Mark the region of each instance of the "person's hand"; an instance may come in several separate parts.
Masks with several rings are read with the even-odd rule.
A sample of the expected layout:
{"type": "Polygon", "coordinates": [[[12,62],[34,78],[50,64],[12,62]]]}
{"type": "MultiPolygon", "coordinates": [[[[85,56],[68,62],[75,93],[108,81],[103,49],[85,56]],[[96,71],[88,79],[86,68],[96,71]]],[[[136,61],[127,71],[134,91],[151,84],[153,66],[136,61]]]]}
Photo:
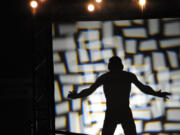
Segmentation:
{"type": "Polygon", "coordinates": [[[78,95],[76,90],[72,91],[74,92],[69,91],[68,98],[74,99],[78,97],[77,95],[78,95]]]}
{"type": "Polygon", "coordinates": [[[160,97],[164,98],[165,99],[169,99],[169,97],[168,96],[172,94],[168,92],[161,92],[161,91],[160,89],[157,93],[156,91],[157,96],[160,97]]]}

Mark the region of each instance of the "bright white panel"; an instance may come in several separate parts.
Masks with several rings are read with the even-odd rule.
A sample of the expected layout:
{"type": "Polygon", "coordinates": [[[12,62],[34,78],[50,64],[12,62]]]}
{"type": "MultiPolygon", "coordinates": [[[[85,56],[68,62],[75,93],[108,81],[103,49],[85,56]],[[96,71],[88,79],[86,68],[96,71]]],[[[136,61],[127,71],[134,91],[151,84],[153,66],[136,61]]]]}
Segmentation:
{"type": "Polygon", "coordinates": [[[62,96],[60,91],[59,86],[57,81],[55,81],[54,84],[54,96],[55,102],[61,101],[62,100],[62,96]]]}
{"type": "Polygon", "coordinates": [[[73,111],[75,111],[81,109],[81,99],[77,98],[79,99],[76,99],[72,100],[72,107],[73,111]]]}
{"type": "Polygon", "coordinates": [[[70,75],[60,75],[59,80],[60,78],[61,83],[68,84],[79,84],[83,83],[83,76],[79,74],[70,74],[72,75],[68,74],[70,75]]]}
{"type": "Polygon", "coordinates": [[[65,38],[61,38],[55,39],[57,38],[53,39],[53,51],[60,51],[67,50],[71,50],[76,48],[75,44],[74,39],[73,37],[69,37],[65,38]]]}
{"type": "Polygon", "coordinates": [[[157,72],[157,79],[159,83],[164,82],[165,82],[169,81],[170,77],[170,73],[169,70],[163,70],[165,71],[161,71],[157,72]]]}
{"type": "Polygon", "coordinates": [[[124,36],[127,37],[140,38],[146,38],[147,37],[147,33],[145,29],[143,28],[124,28],[123,31],[124,36]]]}
{"type": "Polygon", "coordinates": [[[163,48],[178,47],[180,46],[180,38],[171,38],[173,39],[168,39],[160,40],[160,46],[163,48]]]}
{"type": "Polygon", "coordinates": [[[95,103],[97,104],[91,104],[90,107],[90,111],[93,112],[104,112],[106,108],[106,105],[104,104],[105,105],[101,104],[95,103]]]}
{"type": "Polygon", "coordinates": [[[61,114],[63,114],[69,112],[70,110],[69,102],[66,101],[62,103],[56,105],[56,111],[58,115],[61,114]]]}
{"type": "MultiPolygon", "coordinates": [[[[141,106],[146,105],[149,101],[150,103],[150,98],[151,100],[150,96],[146,95],[145,94],[141,92],[141,93],[135,95],[131,97],[130,102],[131,105],[137,106],[141,106]]],[[[138,89],[137,91],[139,91],[138,89]]]]}
{"type": "Polygon", "coordinates": [[[107,60],[108,62],[109,58],[111,58],[113,55],[112,49],[104,49],[106,50],[102,50],[102,55],[103,59],[107,60]]]}
{"type": "Polygon", "coordinates": [[[125,49],[126,47],[126,52],[129,53],[136,53],[136,43],[137,45],[136,40],[126,40],[125,42],[126,46],[125,49]]]}
{"type": "Polygon", "coordinates": [[[102,43],[103,41],[104,48],[115,48],[116,46],[114,37],[105,37],[107,38],[103,38],[102,43]]]}
{"type": "Polygon", "coordinates": [[[103,39],[111,37],[113,37],[113,22],[111,21],[106,21],[108,22],[104,22],[102,25],[102,27],[103,39]]]}
{"type": "Polygon", "coordinates": [[[92,64],[82,64],[84,65],[79,65],[79,71],[82,72],[93,72],[94,70],[94,65],[92,64]]]}
{"type": "Polygon", "coordinates": [[[105,71],[107,71],[107,65],[103,63],[102,64],[100,63],[96,63],[98,64],[94,64],[94,71],[100,72],[105,71]]]}
{"type": "Polygon", "coordinates": [[[139,50],[144,51],[148,51],[157,50],[157,44],[156,40],[143,40],[145,41],[141,41],[140,44],[139,50]]]}
{"type": "Polygon", "coordinates": [[[164,102],[162,98],[156,98],[156,100],[151,103],[151,110],[153,118],[157,118],[163,116],[165,111],[164,108],[165,110],[164,106],[164,102]]]}
{"type": "Polygon", "coordinates": [[[152,117],[151,118],[151,113],[149,109],[136,109],[132,111],[133,115],[134,118],[137,119],[151,119],[152,117]]]}
{"type": "Polygon", "coordinates": [[[148,25],[149,33],[150,35],[154,35],[159,33],[159,19],[149,19],[148,21],[148,25]]]}
{"type": "Polygon", "coordinates": [[[135,55],[134,56],[134,65],[142,65],[144,61],[143,60],[143,54],[137,54],[135,55]]]}
{"type": "Polygon", "coordinates": [[[154,70],[158,71],[163,70],[167,69],[166,68],[165,58],[163,53],[159,52],[153,52],[152,54],[153,62],[153,66],[154,70]]]}
{"type": "Polygon", "coordinates": [[[69,123],[70,123],[69,127],[70,125],[69,129],[70,127],[69,131],[72,132],[81,132],[80,127],[79,113],[77,112],[70,112],[69,115],[69,123]]]}
{"type": "Polygon", "coordinates": [[[180,131],[180,123],[165,123],[164,126],[164,130],[167,131],[180,131]]]}
{"type": "Polygon", "coordinates": [[[64,98],[66,99],[68,95],[69,91],[73,91],[73,86],[71,85],[63,85],[62,88],[62,93],[64,98]]]}
{"type": "Polygon", "coordinates": [[[100,34],[98,30],[89,30],[87,31],[83,31],[80,33],[78,41],[88,41],[99,40],[99,38],[100,34]]]}
{"type": "Polygon", "coordinates": [[[85,73],[83,77],[84,81],[84,83],[94,83],[96,78],[96,75],[92,73],[85,73]]]}
{"type": "Polygon", "coordinates": [[[72,72],[78,72],[78,68],[77,63],[78,63],[77,60],[77,56],[76,51],[72,50],[74,51],[66,51],[65,56],[66,56],[67,66],[69,71],[72,72]]]}
{"type": "Polygon", "coordinates": [[[86,50],[84,49],[78,49],[80,62],[83,63],[84,62],[88,62],[89,60],[88,54],[86,50]]]}
{"type": "Polygon", "coordinates": [[[83,116],[83,120],[85,121],[83,121],[85,125],[90,125],[91,123],[91,117],[89,112],[90,110],[89,104],[87,100],[86,100],[82,102],[82,106],[83,116]]]}
{"type": "Polygon", "coordinates": [[[114,21],[114,24],[117,26],[122,27],[126,27],[131,26],[131,21],[129,20],[121,20],[119,21],[114,21]]]}
{"type": "Polygon", "coordinates": [[[101,43],[98,39],[97,41],[92,41],[87,43],[86,46],[88,49],[101,49],[102,47],[101,43]]]}
{"type": "Polygon", "coordinates": [[[102,60],[101,50],[91,50],[90,53],[91,57],[91,61],[94,62],[102,60]]]}
{"type": "Polygon", "coordinates": [[[157,132],[162,130],[161,122],[159,121],[154,121],[152,122],[147,122],[145,125],[145,129],[144,129],[146,132],[151,131],[149,132],[156,131],[157,132]]]}
{"type": "Polygon", "coordinates": [[[60,55],[59,54],[54,52],[53,55],[53,62],[57,62],[61,61],[60,55]]]}
{"type": "Polygon", "coordinates": [[[90,95],[88,99],[91,104],[101,104],[101,106],[103,101],[102,98],[102,94],[100,93],[92,93],[94,94],[90,95]]]}
{"type": "Polygon", "coordinates": [[[131,21],[133,21],[133,23],[143,25],[144,24],[144,20],[142,19],[136,19],[131,21]]]}
{"type": "Polygon", "coordinates": [[[178,121],[180,121],[180,114],[179,116],[180,112],[180,109],[168,109],[167,112],[167,120],[178,121]]]}
{"type": "Polygon", "coordinates": [[[171,67],[173,68],[177,68],[178,66],[178,56],[176,52],[172,51],[167,51],[169,62],[171,67]]]}
{"type": "Polygon", "coordinates": [[[180,22],[173,22],[169,23],[165,23],[164,28],[164,35],[167,36],[179,36],[180,34],[180,22]]]}
{"type": "Polygon", "coordinates": [[[141,120],[135,120],[136,129],[138,134],[143,132],[143,124],[141,120]]]}
{"type": "Polygon", "coordinates": [[[67,123],[66,121],[66,117],[64,116],[60,116],[62,117],[56,117],[55,122],[55,127],[56,129],[61,128],[65,128],[67,123]]]}
{"type": "Polygon", "coordinates": [[[62,63],[55,63],[54,66],[54,73],[57,74],[65,74],[66,72],[65,65],[62,63]]]}
{"type": "Polygon", "coordinates": [[[69,24],[65,23],[67,24],[60,24],[59,27],[59,33],[62,35],[73,35],[76,31],[76,25],[74,24],[69,24]]]}
{"type": "Polygon", "coordinates": [[[180,79],[180,70],[175,70],[170,72],[171,79],[174,79],[172,80],[176,79],[180,79]]]}

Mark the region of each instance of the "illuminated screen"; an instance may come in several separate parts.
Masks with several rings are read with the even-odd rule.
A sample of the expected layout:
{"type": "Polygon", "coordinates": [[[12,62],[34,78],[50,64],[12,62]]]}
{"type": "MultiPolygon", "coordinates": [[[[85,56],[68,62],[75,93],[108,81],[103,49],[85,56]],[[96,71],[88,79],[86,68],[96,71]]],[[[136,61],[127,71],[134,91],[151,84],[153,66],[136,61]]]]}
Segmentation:
{"type": "MultiPolygon", "coordinates": [[[[93,94],[86,98],[71,100],[67,99],[68,92],[75,90],[79,92],[84,88],[89,87],[96,79],[100,75],[108,71],[107,64],[110,57],[117,55],[122,58],[124,66],[124,70],[135,73],[140,81],[149,85],[156,90],[162,89],[162,91],[173,93],[170,99],[165,101],[161,98],[155,97],[142,93],[136,86],[132,85],[131,91],[130,102],[138,134],[149,135],[153,133],[159,135],[180,134],[180,19],[176,18],[165,18],[163,19],[148,19],[128,20],[106,21],[82,21],[71,23],[53,23],[52,29],[53,37],[53,51],[54,71],[55,81],[54,79],[55,91],[55,109],[56,113],[55,120],[55,129],[63,131],[100,135],[103,125],[106,107],[106,100],[103,92],[103,88],[99,87],[93,94]]],[[[115,131],[115,135],[124,135],[121,125],[118,125],[115,131]]]]}

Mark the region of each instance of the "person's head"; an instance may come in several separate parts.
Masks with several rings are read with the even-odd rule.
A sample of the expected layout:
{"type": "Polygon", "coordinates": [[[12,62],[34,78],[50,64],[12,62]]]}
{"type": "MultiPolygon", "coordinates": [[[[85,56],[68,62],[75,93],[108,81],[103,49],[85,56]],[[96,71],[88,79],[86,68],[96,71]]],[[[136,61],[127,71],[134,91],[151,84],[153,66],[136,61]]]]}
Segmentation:
{"type": "Polygon", "coordinates": [[[122,61],[120,57],[116,56],[112,56],[109,60],[108,69],[111,71],[117,71],[121,70],[122,71],[124,67],[122,63],[122,61]]]}

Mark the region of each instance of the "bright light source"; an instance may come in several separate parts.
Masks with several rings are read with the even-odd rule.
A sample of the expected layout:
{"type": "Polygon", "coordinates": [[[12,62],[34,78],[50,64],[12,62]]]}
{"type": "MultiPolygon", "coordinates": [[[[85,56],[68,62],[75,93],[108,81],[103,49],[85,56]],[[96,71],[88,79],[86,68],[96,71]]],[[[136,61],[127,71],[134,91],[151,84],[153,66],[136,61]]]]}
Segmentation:
{"type": "Polygon", "coordinates": [[[146,2],[146,0],[139,0],[139,5],[143,7],[145,6],[146,2]]]}
{"type": "Polygon", "coordinates": [[[103,1],[101,0],[96,0],[97,3],[101,3],[103,1]]]}
{"type": "Polygon", "coordinates": [[[95,8],[93,4],[89,4],[88,7],[88,11],[93,12],[95,8]]]}
{"type": "Polygon", "coordinates": [[[37,8],[38,4],[38,2],[34,0],[33,0],[30,2],[30,6],[33,8],[37,8]]]}

